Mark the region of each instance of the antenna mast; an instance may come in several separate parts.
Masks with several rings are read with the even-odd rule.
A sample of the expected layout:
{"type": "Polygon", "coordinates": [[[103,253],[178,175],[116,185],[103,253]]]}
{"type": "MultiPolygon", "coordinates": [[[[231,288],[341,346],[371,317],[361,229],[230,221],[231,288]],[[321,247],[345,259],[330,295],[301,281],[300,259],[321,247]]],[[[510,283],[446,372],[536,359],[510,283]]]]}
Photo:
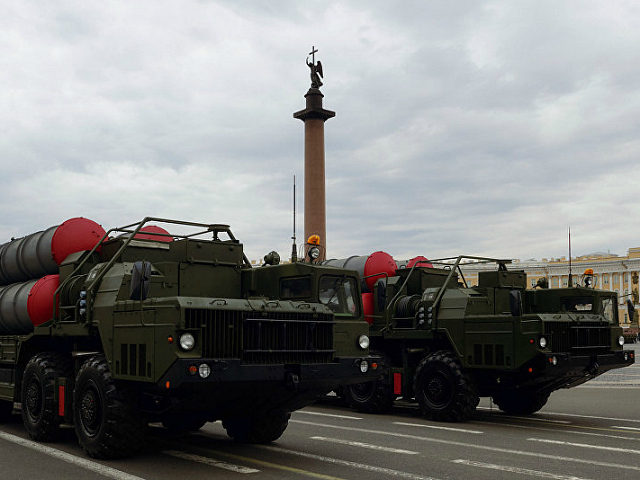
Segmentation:
{"type": "Polygon", "coordinates": [[[292,246],[292,250],[291,259],[292,263],[297,262],[297,258],[296,235],[296,178],[294,173],[293,180],[293,236],[291,237],[293,241],[292,246]]]}
{"type": "Polygon", "coordinates": [[[571,239],[570,228],[569,226],[568,235],[569,256],[569,268],[568,285],[571,289],[573,287],[572,278],[572,274],[571,245],[571,239]]]}

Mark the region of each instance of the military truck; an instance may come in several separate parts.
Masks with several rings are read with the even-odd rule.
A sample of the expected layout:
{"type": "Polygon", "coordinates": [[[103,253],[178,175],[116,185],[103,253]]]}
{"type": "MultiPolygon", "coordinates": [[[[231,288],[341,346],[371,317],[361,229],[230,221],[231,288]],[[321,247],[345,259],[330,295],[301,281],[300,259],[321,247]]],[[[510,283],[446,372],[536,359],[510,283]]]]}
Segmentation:
{"type": "Polygon", "coordinates": [[[238,441],[263,443],[278,439],[286,428],[291,411],[302,408],[340,384],[375,378],[377,364],[368,351],[368,325],[363,319],[357,273],[304,263],[279,265],[275,254],[268,255],[268,264],[252,268],[228,225],[197,223],[147,217],[139,222],[105,232],[99,225],[82,218],[0,245],[0,370],[0,419],[6,420],[19,401],[24,425],[31,438],[42,442],[56,439],[63,424],[73,424],[81,447],[93,458],[127,457],[140,448],[147,424],[155,421],[174,431],[196,430],[208,421],[221,420],[229,436],[238,441]],[[151,221],[179,231],[171,234],[151,221]]]}
{"type": "Polygon", "coordinates": [[[582,287],[528,290],[525,271],[508,270],[509,260],[462,256],[428,261],[421,256],[398,267],[392,257],[383,251],[369,256],[357,256],[339,260],[328,260],[325,264],[357,269],[363,279],[363,304],[370,327],[371,351],[384,357],[382,373],[376,381],[347,386],[341,389],[345,399],[352,407],[365,412],[383,412],[389,410],[397,397],[417,401],[425,417],[442,421],[465,421],[473,415],[481,396],[491,397],[502,411],[512,414],[531,414],[543,407],[554,390],[577,386],[609,370],[634,364],[634,352],[623,350],[624,339],[617,318],[617,297],[615,293],[582,287]],[[473,263],[488,263],[494,267],[479,273],[477,286],[467,285],[461,266],[473,263]]]}

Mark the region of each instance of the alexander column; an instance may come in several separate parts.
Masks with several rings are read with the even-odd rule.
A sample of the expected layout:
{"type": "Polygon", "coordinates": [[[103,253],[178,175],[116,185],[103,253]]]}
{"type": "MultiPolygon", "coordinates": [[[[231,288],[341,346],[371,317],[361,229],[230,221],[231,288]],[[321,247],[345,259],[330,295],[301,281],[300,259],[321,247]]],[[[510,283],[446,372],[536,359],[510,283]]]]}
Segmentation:
{"type": "MultiPolygon", "coordinates": [[[[319,89],[323,84],[321,80],[323,76],[322,65],[320,61],[315,62],[315,54],[319,51],[312,47],[310,63],[307,55],[306,63],[311,72],[311,87],[305,95],[306,103],[306,109],[294,113],[293,117],[302,120],[305,125],[305,140],[304,147],[305,165],[304,184],[304,222],[305,242],[312,235],[317,234],[320,238],[320,260],[324,260],[326,256],[326,220],[325,197],[325,164],[324,141],[324,121],[335,116],[335,112],[323,108],[322,103],[323,95],[319,89]]],[[[305,248],[303,255],[307,253],[305,248]]]]}

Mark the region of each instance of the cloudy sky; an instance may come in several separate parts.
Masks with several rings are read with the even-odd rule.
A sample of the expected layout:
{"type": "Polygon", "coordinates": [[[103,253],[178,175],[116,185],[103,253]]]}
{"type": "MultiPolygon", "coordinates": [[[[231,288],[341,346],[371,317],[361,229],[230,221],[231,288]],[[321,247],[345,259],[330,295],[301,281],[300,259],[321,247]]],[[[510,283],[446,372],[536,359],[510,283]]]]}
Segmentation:
{"type": "MultiPolygon", "coordinates": [[[[297,175],[299,193],[303,191],[303,124],[291,115],[302,108],[310,80],[305,56],[314,44],[325,69],[324,105],[338,114],[325,125],[326,151],[328,256],[334,258],[384,249],[398,258],[468,254],[526,259],[566,255],[567,228],[571,226],[574,255],[603,251],[621,254],[640,243],[640,3],[633,1],[454,1],[167,1],[17,1],[5,3],[0,21],[0,242],[54,225],[76,215],[91,218],[107,228],[130,223],[148,215],[230,225],[252,259],[274,249],[288,257],[292,225],[292,178],[297,175]]],[[[298,241],[302,240],[303,217],[298,216],[298,241]]]]}

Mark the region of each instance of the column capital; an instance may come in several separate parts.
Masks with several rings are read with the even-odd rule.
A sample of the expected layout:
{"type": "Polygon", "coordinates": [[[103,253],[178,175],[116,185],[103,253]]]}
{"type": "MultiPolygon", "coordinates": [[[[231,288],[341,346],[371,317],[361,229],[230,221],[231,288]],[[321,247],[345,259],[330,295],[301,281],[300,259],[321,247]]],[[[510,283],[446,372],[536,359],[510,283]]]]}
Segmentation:
{"type": "Polygon", "coordinates": [[[305,95],[306,101],[306,108],[293,114],[294,118],[304,121],[308,119],[319,119],[325,121],[335,116],[335,112],[323,108],[322,101],[323,95],[318,88],[310,88],[305,95]]]}

